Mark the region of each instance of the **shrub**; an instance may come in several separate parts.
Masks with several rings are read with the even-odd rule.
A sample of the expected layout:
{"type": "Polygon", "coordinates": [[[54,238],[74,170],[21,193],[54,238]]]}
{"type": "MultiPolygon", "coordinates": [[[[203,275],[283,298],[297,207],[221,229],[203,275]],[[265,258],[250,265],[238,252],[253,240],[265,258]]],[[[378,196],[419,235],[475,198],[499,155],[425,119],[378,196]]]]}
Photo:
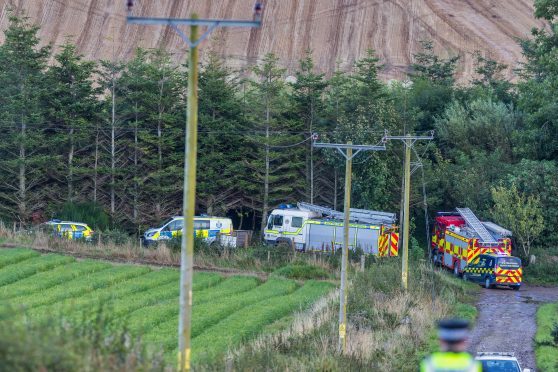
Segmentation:
{"type": "Polygon", "coordinates": [[[288,278],[293,279],[299,280],[316,279],[326,279],[329,277],[329,273],[324,268],[316,266],[311,265],[305,262],[299,262],[292,264],[287,265],[275,271],[274,274],[288,278]]]}
{"type": "Polygon", "coordinates": [[[92,202],[74,203],[68,202],[63,204],[61,208],[53,213],[53,217],[64,220],[87,223],[91,227],[96,230],[108,230],[110,226],[110,217],[99,204],[92,202]]]}
{"type": "Polygon", "coordinates": [[[532,252],[536,257],[536,262],[533,264],[528,264],[528,262],[523,262],[525,273],[525,281],[535,284],[541,284],[545,285],[558,283],[558,248],[552,249],[533,249],[532,252]]]}

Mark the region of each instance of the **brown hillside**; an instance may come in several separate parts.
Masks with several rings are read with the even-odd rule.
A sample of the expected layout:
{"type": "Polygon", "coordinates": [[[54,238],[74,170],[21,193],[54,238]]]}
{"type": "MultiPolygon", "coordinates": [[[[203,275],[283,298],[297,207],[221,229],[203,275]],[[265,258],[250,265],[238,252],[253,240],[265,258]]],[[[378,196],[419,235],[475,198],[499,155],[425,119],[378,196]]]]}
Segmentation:
{"type": "MultiPolygon", "coordinates": [[[[222,29],[214,33],[209,41],[203,44],[203,50],[213,50],[226,58],[231,66],[242,67],[254,63],[266,53],[273,52],[279,56],[282,64],[292,70],[305,50],[312,49],[317,68],[330,73],[339,61],[341,68],[346,69],[369,48],[375,49],[385,66],[383,78],[401,78],[413,55],[418,51],[420,40],[429,39],[434,41],[436,50],[443,55],[461,54],[464,62],[460,75],[462,80],[467,80],[472,74],[472,52],[479,49],[485,55],[516,68],[521,54],[515,38],[528,37],[531,27],[543,25],[533,17],[533,0],[268,0],[264,20],[265,25],[261,31],[242,29],[222,29]]],[[[0,27],[5,28],[8,21],[8,11],[10,7],[27,13],[32,20],[41,26],[42,41],[60,45],[68,35],[79,46],[79,50],[91,59],[129,58],[136,47],[154,47],[163,46],[181,60],[185,58],[185,48],[181,40],[172,30],[157,26],[125,25],[125,0],[0,0],[0,27]]],[[[254,0],[136,0],[135,15],[186,17],[194,11],[202,17],[221,18],[251,18],[254,0]]],[[[508,77],[513,78],[511,70],[508,77]]]]}

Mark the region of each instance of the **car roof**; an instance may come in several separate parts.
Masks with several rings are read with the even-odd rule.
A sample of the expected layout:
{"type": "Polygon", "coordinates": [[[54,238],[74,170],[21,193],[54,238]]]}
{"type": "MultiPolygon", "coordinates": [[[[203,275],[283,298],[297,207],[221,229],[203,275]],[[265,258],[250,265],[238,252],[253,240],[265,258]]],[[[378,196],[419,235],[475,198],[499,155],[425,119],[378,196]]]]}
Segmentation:
{"type": "Polygon", "coordinates": [[[75,225],[88,226],[86,223],[69,221],[53,220],[46,222],[48,224],[71,224],[75,225]]]}
{"type": "Polygon", "coordinates": [[[517,358],[512,356],[494,355],[483,355],[475,357],[478,360],[503,360],[516,361],[517,363],[517,358]]]}

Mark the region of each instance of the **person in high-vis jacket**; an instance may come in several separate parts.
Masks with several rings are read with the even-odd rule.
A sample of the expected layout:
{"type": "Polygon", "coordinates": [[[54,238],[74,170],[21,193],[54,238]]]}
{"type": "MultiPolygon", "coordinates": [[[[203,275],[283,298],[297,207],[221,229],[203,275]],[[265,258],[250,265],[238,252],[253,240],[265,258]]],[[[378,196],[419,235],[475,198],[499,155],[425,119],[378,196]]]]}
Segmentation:
{"type": "Polygon", "coordinates": [[[482,372],[482,365],[477,361],[466,351],[468,345],[469,329],[469,324],[467,321],[458,319],[447,319],[439,322],[439,338],[441,351],[434,353],[422,361],[420,368],[420,372],[482,372]]]}

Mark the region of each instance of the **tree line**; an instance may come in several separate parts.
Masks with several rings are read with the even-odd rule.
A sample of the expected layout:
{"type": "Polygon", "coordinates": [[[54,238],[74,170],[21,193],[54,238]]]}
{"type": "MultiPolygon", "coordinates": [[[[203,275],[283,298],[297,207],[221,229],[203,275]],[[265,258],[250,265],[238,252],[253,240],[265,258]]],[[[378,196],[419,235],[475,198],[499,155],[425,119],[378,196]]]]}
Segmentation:
{"type": "MultiPolygon", "coordinates": [[[[557,28],[534,29],[532,38],[520,41],[524,57],[517,82],[506,81],[502,73],[507,67],[477,53],[475,75],[467,84],[458,84],[455,79],[460,57],[442,58],[434,53],[432,43],[425,41],[408,70],[408,81],[383,82],[377,77],[383,66],[371,49],[350,71],[337,70],[330,77],[316,71],[309,50],[290,80],[272,53],[244,72],[231,70],[216,55],[209,55],[201,67],[199,86],[199,129],[197,213],[234,216],[237,228],[258,229],[277,204],[305,201],[342,209],[344,161],[336,152],[313,148],[311,138],[317,132],[323,142],[379,143],[386,129],[395,134],[436,132],[433,142],[417,144],[413,159],[422,161],[423,168],[413,174],[411,207],[415,232],[422,237],[425,220],[423,209],[426,204],[430,213],[466,205],[484,218],[492,218],[528,236],[520,242],[556,244],[558,236],[553,227],[558,221],[558,120],[556,98],[558,71],[554,62],[558,48],[557,28]]],[[[11,16],[0,51],[0,218],[6,221],[36,222],[77,210],[108,215],[107,225],[131,232],[141,230],[181,211],[186,93],[188,66],[174,62],[170,54],[162,50],[138,50],[129,61],[87,61],[70,41],[61,46],[50,65],[51,46],[41,47],[37,28],[24,17],[11,16]]],[[[390,143],[387,151],[358,155],[353,164],[353,206],[363,208],[399,212],[401,200],[402,144],[390,143]]],[[[540,1],[536,15],[555,25],[557,8],[540,1]]]]}

